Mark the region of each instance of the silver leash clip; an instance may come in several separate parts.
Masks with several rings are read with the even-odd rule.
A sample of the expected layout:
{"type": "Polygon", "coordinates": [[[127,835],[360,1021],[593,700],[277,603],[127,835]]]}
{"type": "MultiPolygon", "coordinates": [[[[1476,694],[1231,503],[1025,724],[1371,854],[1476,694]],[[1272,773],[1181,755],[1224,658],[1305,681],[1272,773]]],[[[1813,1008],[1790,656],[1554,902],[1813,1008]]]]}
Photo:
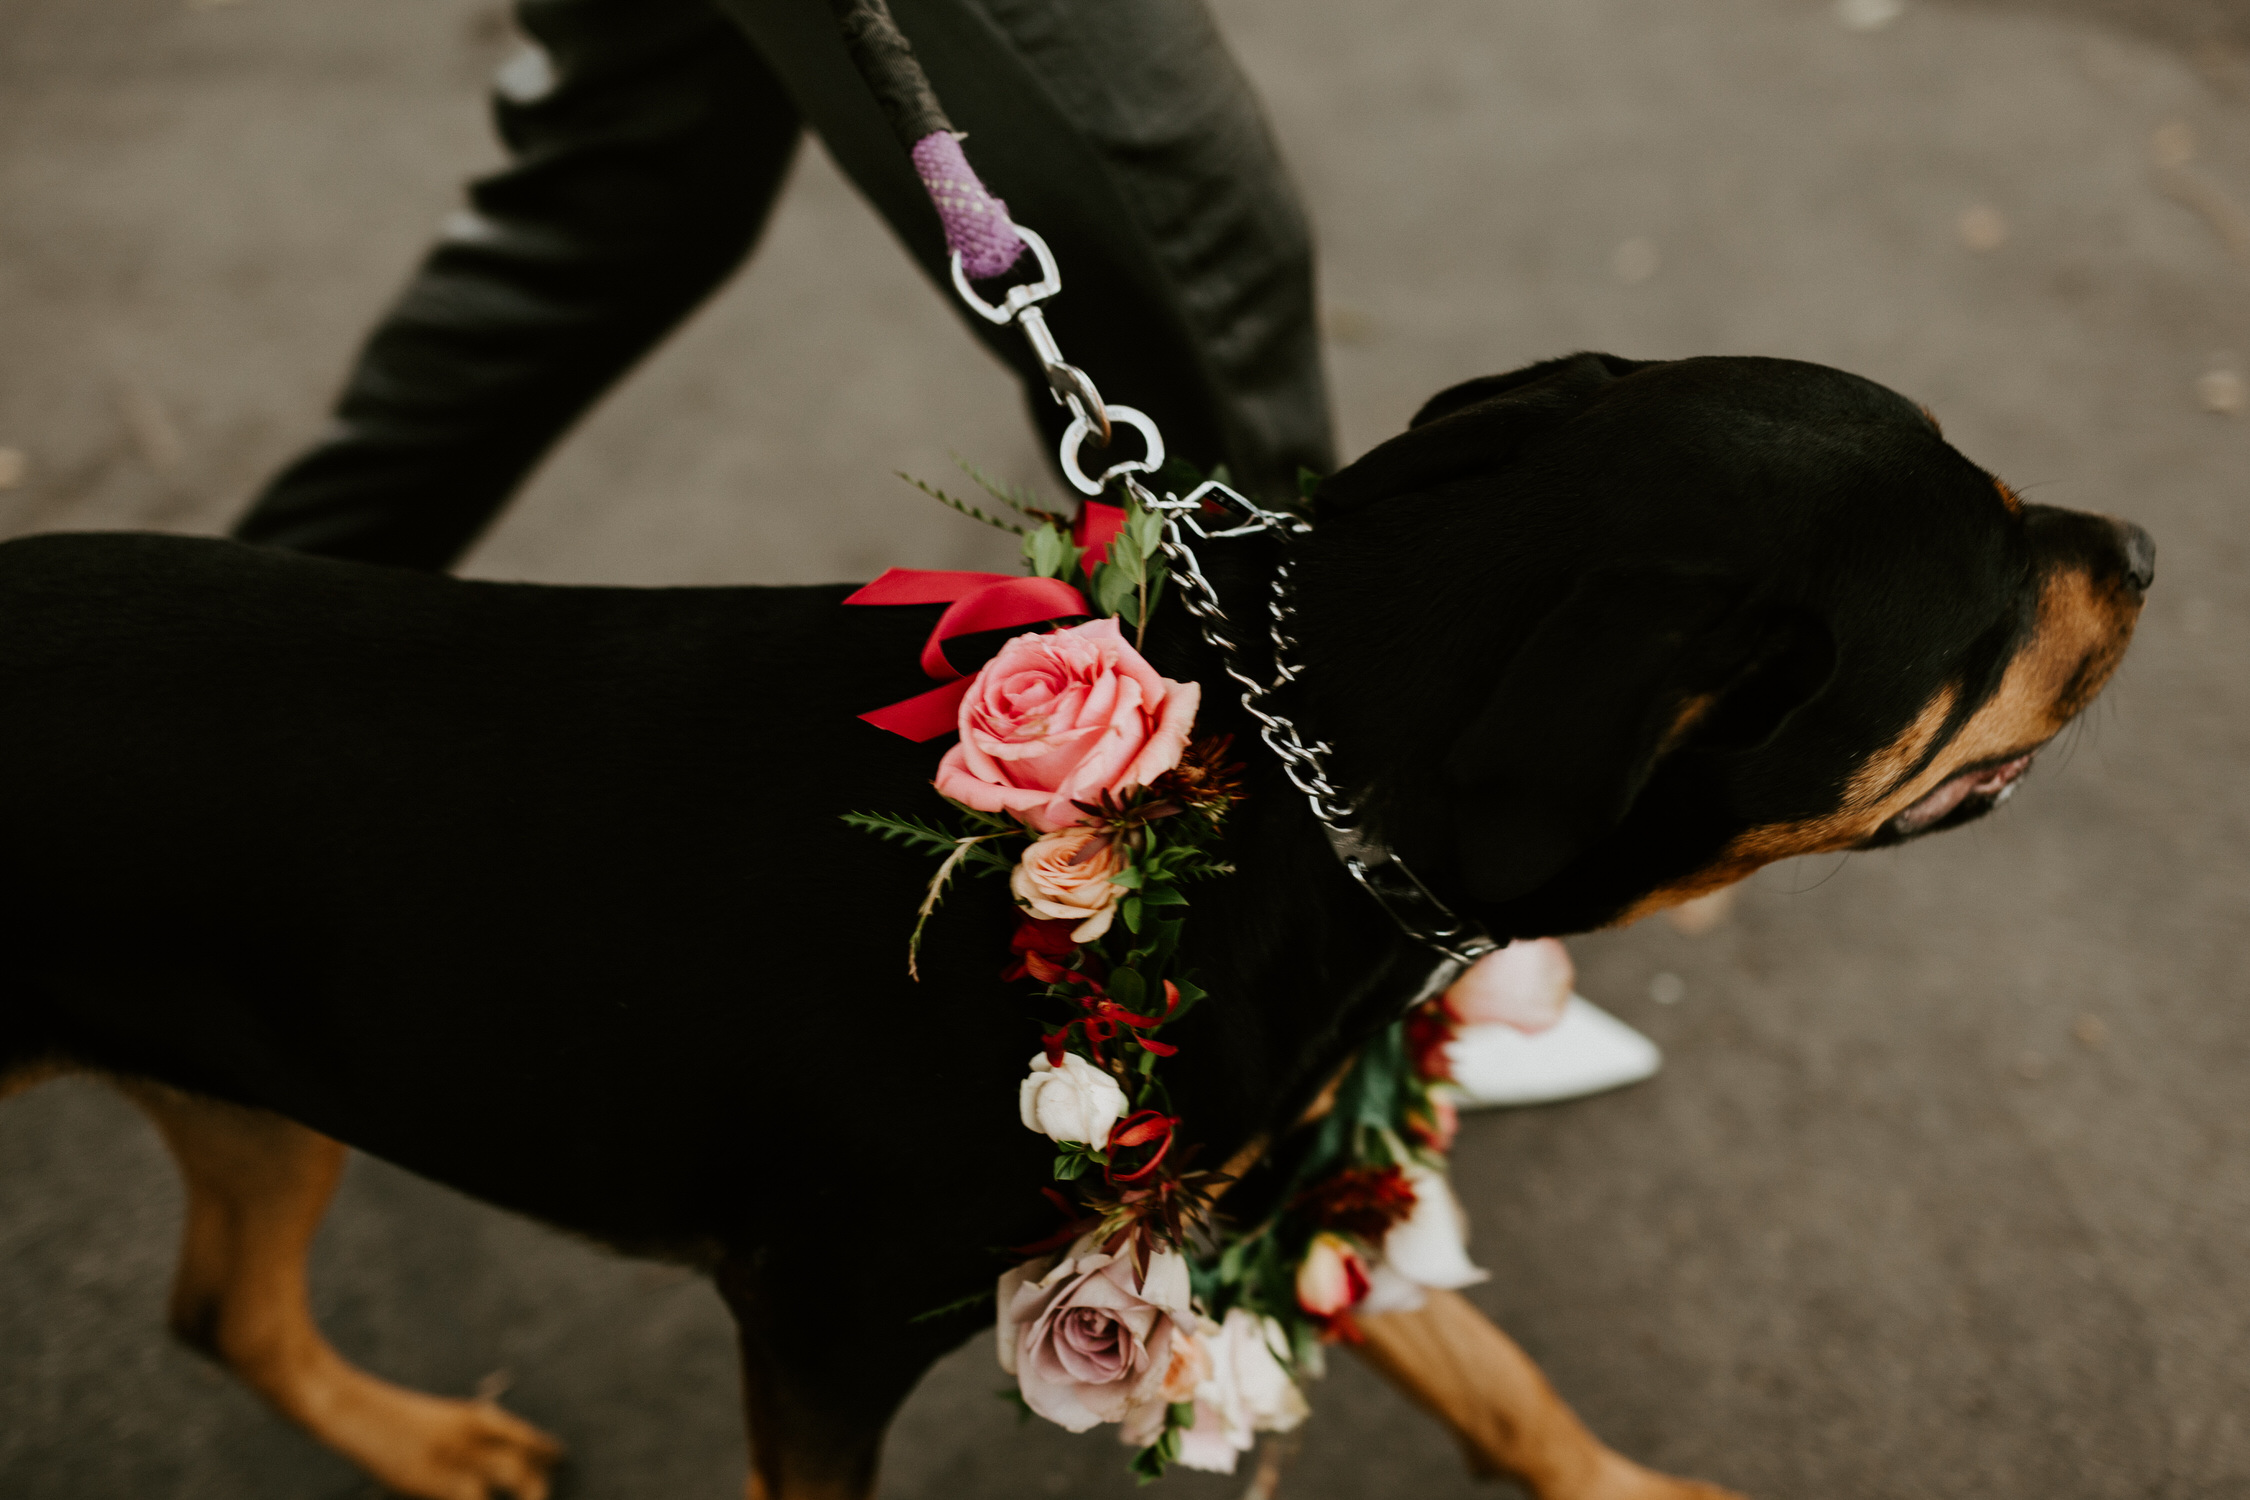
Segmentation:
{"type": "Polygon", "coordinates": [[[1086,496],[1098,496],[1111,480],[1136,473],[1152,473],[1161,467],[1167,454],[1155,422],[1134,408],[1106,405],[1090,375],[1066,361],[1039,304],[1059,294],[1062,285],[1059,266],[1044,238],[1020,225],[1013,225],[1016,234],[1032,251],[1040,272],[1038,279],[1009,287],[997,304],[979,295],[966,276],[962,254],[954,250],[949,263],[956,293],[980,316],[999,326],[1015,323],[1024,334],[1045,377],[1051,398],[1071,412],[1072,420],[1060,444],[1060,464],[1073,486],[1086,496]],[[1087,476],[1079,460],[1079,448],[1090,442],[1096,449],[1107,449],[1120,422],[1139,430],[1146,446],[1143,457],[1110,465],[1099,477],[1087,476]]]}

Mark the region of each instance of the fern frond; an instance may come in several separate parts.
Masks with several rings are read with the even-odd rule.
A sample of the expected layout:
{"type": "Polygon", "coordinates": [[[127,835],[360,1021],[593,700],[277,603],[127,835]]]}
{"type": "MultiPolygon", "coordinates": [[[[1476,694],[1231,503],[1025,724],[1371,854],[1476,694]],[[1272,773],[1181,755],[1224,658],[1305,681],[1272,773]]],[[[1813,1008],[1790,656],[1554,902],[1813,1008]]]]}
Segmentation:
{"type": "Polygon", "coordinates": [[[954,497],[917,478],[900,471],[895,471],[897,476],[930,497],[975,521],[1020,536],[1024,534],[1023,526],[987,514],[974,505],[954,497]]]}
{"type": "Polygon", "coordinates": [[[1036,521],[1053,521],[1057,513],[1041,508],[1037,493],[1027,486],[1019,488],[988,476],[958,453],[951,455],[956,466],[986,493],[1018,513],[1036,521]]]}
{"type": "Polygon", "coordinates": [[[843,814],[841,819],[849,825],[875,834],[888,841],[897,841],[935,854],[951,854],[961,836],[918,818],[855,811],[843,814]]]}

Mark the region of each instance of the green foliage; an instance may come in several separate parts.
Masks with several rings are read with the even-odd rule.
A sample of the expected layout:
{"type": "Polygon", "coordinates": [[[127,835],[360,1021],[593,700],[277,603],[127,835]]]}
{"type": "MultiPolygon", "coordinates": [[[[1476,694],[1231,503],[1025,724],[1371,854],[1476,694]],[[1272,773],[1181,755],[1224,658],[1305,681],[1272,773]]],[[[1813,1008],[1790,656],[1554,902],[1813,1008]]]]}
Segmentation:
{"type": "MultiPolygon", "coordinates": [[[[912,816],[858,812],[843,813],[842,820],[849,825],[922,851],[951,857],[965,841],[965,836],[912,816]]],[[[1013,862],[980,844],[973,844],[962,854],[963,861],[981,873],[1004,873],[1013,868],[1013,862]]],[[[1012,827],[1004,825],[993,832],[1013,832],[1012,827]]],[[[998,820],[984,819],[988,824],[998,820]]]]}
{"type": "Polygon", "coordinates": [[[928,496],[979,523],[1020,536],[1024,535],[1026,529],[1023,525],[990,515],[971,503],[956,498],[928,483],[902,471],[894,471],[898,477],[928,496]]]}
{"type": "Polygon", "coordinates": [[[1016,487],[988,476],[960,455],[954,453],[953,459],[957,467],[989,495],[1023,516],[1033,520],[1053,520],[1056,514],[1039,505],[1037,494],[1027,487],[1016,487]]]}
{"type": "Polygon", "coordinates": [[[1107,549],[1106,560],[1092,568],[1090,585],[1094,607],[1103,614],[1114,616],[1139,635],[1145,632],[1147,620],[1160,600],[1166,572],[1160,550],[1164,520],[1162,513],[1145,508],[1134,489],[1126,489],[1123,523],[1107,549]]]}
{"type": "Polygon", "coordinates": [[[1023,532],[1022,554],[1029,569],[1036,576],[1068,579],[1078,566],[1077,550],[1066,533],[1050,521],[1023,532]]]}
{"type": "Polygon", "coordinates": [[[1194,1424],[1194,1402],[1171,1403],[1167,1409],[1165,1428],[1157,1441],[1138,1451],[1129,1463],[1128,1469],[1142,1485],[1163,1477],[1169,1464],[1178,1461],[1183,1433],[1194,1424]]]}

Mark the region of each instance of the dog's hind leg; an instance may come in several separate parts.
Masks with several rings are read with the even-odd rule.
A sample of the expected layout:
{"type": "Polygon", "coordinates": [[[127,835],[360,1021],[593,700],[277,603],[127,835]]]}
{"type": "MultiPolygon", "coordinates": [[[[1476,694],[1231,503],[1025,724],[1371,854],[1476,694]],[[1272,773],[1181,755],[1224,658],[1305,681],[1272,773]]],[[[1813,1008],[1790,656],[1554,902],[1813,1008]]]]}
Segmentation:
{"type": "Polygon", "coordinates": [[[395,1491],[427,1500],[488,1500],[496,1494],[546,1500],[548,1468],[561,1451],[554,1440],[489,1401],[444,1400],[392,1386],[352,1367],[324,1340],[311,1319],[306,1280],[306,1255],[341,1173],[346,1151],[335,1141],[271,1113],[205,1099],[142,1080],[117,1080],[121,1089],[152,1117],[181,1169],[188,1194],[182,1256],[169,1307],[175,1336],[223,1363],[285,1415],[395,1491]]]}
{"type": "Polygon", "coordinates": [[[1419,1311],[1379,1314],[1360,1319],[1362,1356],[1455,1431],[1477,1472],[1506,1474],[1521,1480],[1539,1500],[1741,1500],[1731,1491],[1646,1470],[1603,1445],[1560,1398],[1533,1362],[1509,1337],[1457,1292],[1433,1291],[1419,1311]]]}

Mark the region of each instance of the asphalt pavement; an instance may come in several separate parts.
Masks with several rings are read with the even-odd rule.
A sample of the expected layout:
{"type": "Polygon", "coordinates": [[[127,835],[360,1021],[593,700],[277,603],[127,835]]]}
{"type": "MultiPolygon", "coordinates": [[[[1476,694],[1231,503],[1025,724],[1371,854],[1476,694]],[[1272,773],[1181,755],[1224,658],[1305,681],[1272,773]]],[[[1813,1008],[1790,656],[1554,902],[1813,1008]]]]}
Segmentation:
{"type": "MultiPolygon", "coordinates": [[[[2130,516],[2158,538],[2159,579],[2130,658],[2103,700],[1995,818],[1903,851],[1778,866],[1749,882],[1729,919],[1693,938],[1659,920],[1575,943],[1586,992],[1664,1045],[1661,1075],[1611,1097],[1472,1119],[1456,1167],[1491,1282],[1474,1292],[1609,1440],[1639,1458],[1778,1500],[2239,1500],[2250,1495],[2250,787],[2250,579],[2250,11],[2237,0],[1389,0],[1218,0],[1217,10],[1267,102],[1318,226],[1330,362],[1347,453],[1372,445],[1442,384],[1586,346],[1641,357],[1760,352],[1841,364],[1928,403],[1963,450],[2038,500],[2130,516]]],[[[511,43],[503,10],[480,0],[0,0],[0,534],[122,525],[213,532],[317,425],[350,351],[471,172],[495,160],[480,95],[511,43]]],[[[885,566],[1006,566],[987,538],[892,477],[947,474],[953,453],[1051,490],[1012,389],[816,150],[807,151],[755,263],[590,418],[471,560],[480,576],[644,584],[862,579],[885,566]]],[[[12,1500],[278,1500],[372,1494],[369,1486],[160,1332],[180,1192],[148,1128],[93,1085],[63,1082],[0,1106],[0,1494],[12,1500]]],[[[607,1499],[737,1494],[744,1465],[729,1326],[711,1289],[686,1273],[622,1261],[364,1159],[355,1163],[315,1256],[317,1312],[345,1351],[387,1376],[458,1393],[504,1371],[511,1405],[570,1441],[569,1495],[607,1499]]],[[[981,1341],[935,1370],[893,1431],[882,1493],[891,1499],[1127,1494],[1121,1449],[1011,1417],[981,1341]]],[[[1281,1493],[1307,1500],[1480,1494],[1439,1430],[1341,1360],[1281,1493]]],[[[1168,1479],[1183,1498],[1239,1494],[1240,1480],[1168,1479]]]]}

